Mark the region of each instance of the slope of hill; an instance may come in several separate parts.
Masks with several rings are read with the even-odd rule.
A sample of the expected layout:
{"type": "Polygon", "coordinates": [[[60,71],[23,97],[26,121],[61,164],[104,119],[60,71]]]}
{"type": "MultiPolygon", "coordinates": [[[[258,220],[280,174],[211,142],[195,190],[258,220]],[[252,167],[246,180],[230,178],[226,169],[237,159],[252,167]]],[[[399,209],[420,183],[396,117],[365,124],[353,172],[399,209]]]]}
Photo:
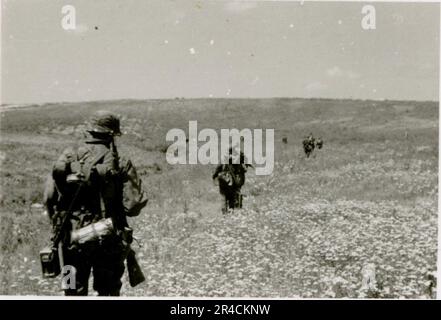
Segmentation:
{"type": "Polygon", "coordinates": [[[122,291],[127,295],[174,296],[348,297],[432,297],[435,285],[431,273],[436,269],[438,172],[438,103],[428,102],[280,99],[177,99],[143,101],[134,100],[52,104],[1,112],[0,142],[1,180],[0,219],[1,256],[0,294],[62,294],[58,278],[52,281],[42,280],[37,253],[49,239],[48,219],[37,205],[41,202],[43,180],[60,152],[83,136],[84,122],[96,109],[109,109],[122,114],[124,135],[118,140],[120,153],[133,159],[144,181],[150,201],[140,217],[130,220],[142,245],[137,251],[148,280],[133,290],[125,284],[122,291]],[[168,165],[165,160],[165,133],[172,128],[188,129],[188,120],[197,120],[199,128],[274,128],[276,165],[272,176],[256,176],[250,169],[244,189],[244,208],[229,216],[221,216],[218,190],[211,180],[212,165],[168,165]],[[310,132],[324,139],[325,147],[308,160],[302,154],[301,139],[310,132]],[[363,271],[367,265],[375,265],[377,289],[369,292],[361,288],[363,271]],[[285,136],[289,144],[281,143],[285,136]]]}

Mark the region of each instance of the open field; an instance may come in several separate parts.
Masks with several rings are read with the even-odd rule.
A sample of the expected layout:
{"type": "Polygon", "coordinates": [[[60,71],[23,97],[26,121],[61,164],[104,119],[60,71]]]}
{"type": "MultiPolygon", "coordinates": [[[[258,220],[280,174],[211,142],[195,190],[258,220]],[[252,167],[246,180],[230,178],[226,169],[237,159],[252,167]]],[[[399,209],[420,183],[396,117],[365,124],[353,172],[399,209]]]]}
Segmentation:
{"type": "Polygon", "coordinates": [[[73,145],[82,134],[84,120],[97,109],[110,109],[123,115],[123,130],[127,133],[118,140],[120,154],[132,159],[143,179],[150,201],[140,216],[130,221],[143,247],[136,249],[147,278],[146,282],[133,289],[124,283],[124,295],[163,296],[335,297],[431,298],[435,289],[430,273],[436,271],[438,172],[438,102],[418,102],[279,99],[204,99],[176,100],[123,101],[51,104],[31,108],[2,110],[1,115],[0,159],[1,163],[0,226],[1,249],[0,294],[16,294],[61,295],[59,279],[48,281],[41,278],[38,252],[49,239],[49,221],[37,204],[41,202],[44,177],[50,171],[52,163],[66,146],[73,145]],[[165,161],[165,133],[172,128],[188,129],[188,120],[198,120],[198,128],[274,128],[276,165],[272,176],[255,176],[250,169],[244,188],[244,208],[229,216],[221,216],[219,194],[211,179],[214,166],[192,165],[170,166],[165,161]],[[310,132],[324,138],[324,148],[306,160],[301,149],[301,139],[310,132]],[[362,269],[369,264],[375,264],[378,291],[370,292],[361,291],[362,269]],[[288,144],[282,144],[282,137],[287,137],[288,144]]]}

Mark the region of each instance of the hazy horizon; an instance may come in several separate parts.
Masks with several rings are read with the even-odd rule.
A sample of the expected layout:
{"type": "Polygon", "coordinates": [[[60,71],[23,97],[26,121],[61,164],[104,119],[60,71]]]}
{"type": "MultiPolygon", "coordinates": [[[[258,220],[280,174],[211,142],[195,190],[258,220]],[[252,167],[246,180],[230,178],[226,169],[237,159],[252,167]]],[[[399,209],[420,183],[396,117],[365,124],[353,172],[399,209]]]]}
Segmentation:
{"type": "Polygon", "coordinates": [[[115,0],[75,1],[77,29],[65,31],[61,26],[61,9],[66,3],[60,0],[36,0],[31,2],[23,0],[3,0],[2,5],[2,104],[32,104],[132,99],[137,100],[187,98],[297,98],[420,101],[439,101],[439,3],[407,3],[317,2],[199,1],[128,0],[123,3],[115,0]],[[376,12],[376,30],[361,29],[362,7],[367,4],[374,5],[376,12]]]}
{"type": "Polygon", "coordinates": [[[29,106],[36,105],[40,106],[52,104],[70,104],[93,103],[100,103],[126,101],[142,102],[145,101],[164,101],[187,100],[276,100],[280,99],[293,100],[305,100],[309,101],[314,100],[350,101],[379,102],[416,102],[421,103],[425,102],[432,103],[439,103],[439,99],[435,100],[417,100],[383,99],[374,99],[352,98],[334,98],[312,97],[308,98],[302,97],[213,97],[209,98],[205,97],[193,97],[191,98],[179,97],[173,98],[126,98],[104,99],[94,100],[72,101],[57,101],[39,102],[17,103],[2,103],[0,106],[29,106]]]}

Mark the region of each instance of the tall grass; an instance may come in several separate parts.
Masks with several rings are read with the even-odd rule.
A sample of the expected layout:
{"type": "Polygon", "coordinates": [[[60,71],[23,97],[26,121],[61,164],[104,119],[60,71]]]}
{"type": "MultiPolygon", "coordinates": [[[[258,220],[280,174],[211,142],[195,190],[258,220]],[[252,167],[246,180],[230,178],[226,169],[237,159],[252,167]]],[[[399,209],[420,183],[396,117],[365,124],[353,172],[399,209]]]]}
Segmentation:
{"type": "Polygon", "coordinates": [[[132,159],[143,179],[150,201],[140,217],[129,220],[142,246],[137,251],[148,280],[134,290],[124,284],[123,293],[127,295],[184,296],[347,297],[359,297],[369,294],[374,297],[433,298],[434,284],[429,278],[436,267],[438,140],[438,112],[436,103],[384,101],[385,102],[292,99],[232,100],[201,99],[197,100],[170,100],[98,102],[41,106],[37,108],[1,112],[1,192],[0,223],[2,244],[0,281],[2,294],[61,294],[59,280],[49,281],[41,279],[37,252],[49,239],[48,218],[33,204],[41,202],[43,180],[60,152],[68,145],[75,145],[82,135],[83,123],[96,109],[109,109],[122,114],[124,136],[118,141],[120,154],[132,159]],[[227,216],[221,214],[218,190],[211,180],[213,166],[193,165],[170,166],[165,160],[165,134],[171,128],[188,129],[188,120],[198,120],[198,128],[275,128],[276,165],[272,176],[256,176],[250,169],[244,189],[244,209],[227,216]],[[324,139],[325,147],[308,160],[302,154],[301,139],[310,132],[324,139]],[[361,268],[372,262],[377,268],[377,291],[368,293],[361,291],[361,268]],[[288,144],[282,143],[282,137],[287,137],[288,144]]]}

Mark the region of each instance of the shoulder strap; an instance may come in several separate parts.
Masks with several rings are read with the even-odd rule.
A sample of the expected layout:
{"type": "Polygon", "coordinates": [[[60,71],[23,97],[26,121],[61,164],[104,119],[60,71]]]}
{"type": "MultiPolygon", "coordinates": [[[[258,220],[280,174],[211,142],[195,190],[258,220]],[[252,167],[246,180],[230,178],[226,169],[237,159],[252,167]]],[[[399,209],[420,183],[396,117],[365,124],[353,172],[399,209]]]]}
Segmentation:
{"type": "MultiPolygon", "coordinates": [[[[95,158],[93,158],[92,162],[88,164],[88,166],[83,174],[85,175],[86,179],[89,179],[91,172],[93,167],[101,161],[110,151],[111,150],[104,150],[98,154],[95,158]]],[[[99,190],[100,205],[101,217],[105,219],[105,206],[104,201],[101,190],[99,190]]]]}
{"type": "MultiPolygon", "coordinates": [[[[93,167],[97,164],[104,158],[106,154],[110,152],[110,150],[105,150],[103,151],[93,158],[91,162],[87,164],[88,165],[84,168],[83,166],[83,173],[87,181],[89,178],[93,167]]],[[[81,162],[81,159],[80,160],[81,162]]]]}

